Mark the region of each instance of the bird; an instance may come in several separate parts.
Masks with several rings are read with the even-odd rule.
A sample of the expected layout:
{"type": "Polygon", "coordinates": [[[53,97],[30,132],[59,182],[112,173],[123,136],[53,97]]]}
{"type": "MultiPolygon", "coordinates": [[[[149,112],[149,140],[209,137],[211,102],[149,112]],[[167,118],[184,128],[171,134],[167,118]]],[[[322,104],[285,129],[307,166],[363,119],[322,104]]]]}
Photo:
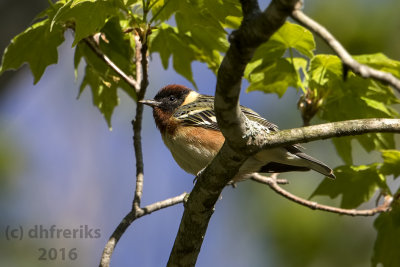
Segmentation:
{"type": "MultiPolygon", "coordinates": [[[[201,94],[187,87],[177,84],[170,84],[160,89],[153,99],[138,101],[153,108],[153,115],[156,126],[159,130],[163,141],[171,153],[174,159],[183,170],[191,174],[196,175],[202,171],[212,160],[221,148],[225,139],[218,126],[214,106],[214,97],[201,94]]],[[[323,175],[335,179],[334,171],[324,163],[302,152],[302,147],[297,144],[269,149],[264,149],[251,156],[243,163],[238,172],[231,180],[231,184],[251,178],[254,173],[279,173],[293,171],[304,171],[313,170],[323,175]]],[[[266,132],[278,132],[278,127],[265,119],[249,108],[240,105],[242,113],[250,120],[256,123],[266,132]]]]}

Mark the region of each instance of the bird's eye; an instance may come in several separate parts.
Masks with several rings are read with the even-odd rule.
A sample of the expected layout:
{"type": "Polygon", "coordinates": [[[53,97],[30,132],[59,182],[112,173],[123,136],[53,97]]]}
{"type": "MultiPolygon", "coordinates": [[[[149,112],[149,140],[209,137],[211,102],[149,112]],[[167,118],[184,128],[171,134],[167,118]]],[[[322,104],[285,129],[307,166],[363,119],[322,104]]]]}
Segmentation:
{"type": "Polygon", "coordinates": [[[176,100],[176,97],[174,96],[170,96],[169,99],[171,102],[176,100]]]}

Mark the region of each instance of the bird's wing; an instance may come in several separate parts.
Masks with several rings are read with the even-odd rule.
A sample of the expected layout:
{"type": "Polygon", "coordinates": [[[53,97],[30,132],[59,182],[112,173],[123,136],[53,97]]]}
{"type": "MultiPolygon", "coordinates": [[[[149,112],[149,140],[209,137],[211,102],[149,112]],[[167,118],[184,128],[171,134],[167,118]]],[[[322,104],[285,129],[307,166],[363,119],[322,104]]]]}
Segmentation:
{"type": "Polygon", "coordinates": [[[216,118],[214,108],[214,98],[210,96],[200,95],[195,102],[192,102],[180,107],[173,115],[177,119],[181,121],[182,125],[186,126],[190,126],[201,127],[215,130],[219,131],[219,129],[216,118]]]}
{"type": "MultiPolygon", "coordinates": [[[[268,121],[259,115],[259,114],[252,110],[241,105],[241,109],[244,114],[245,114],[247,118],[253,121],[257,122],[267,128],[268,130],[273,131],[277,131],[279,130],[278,126],[268,121]]],[[[301,149],[305,149],[300,145],[298,144],[294,144],[285,147],[289,152],[294,154],[302,152],[301,151],[301,149]]]]}
{"type": "MultiPolygon", "coordinates": [[[[181,107],[175,112],[173,116],[181,121],[183,125],[188,126],[194,126],[217,130],[220,130],[218,126],[214,109],[214,98],[211,96],[202,95],[197,98],[195,102],[189,103],[181,107]]],[[[243,106],[240,106],[242,111],[247,118],[252,121],[256,122],[265,127],[269,130],[273,131],[277,131],[278,127],[274,124],[268,121],[252,110],[243,106]]]]}
{"type": "Polygon", "coordinates": [[[246,117],[250,120],[258,123],[265,127],[269,130],[274,131],[278,131],[278,126],[268,121],[264,118],[259,115],[259,114],[252,110],[243,106],[240,106],[242,111],[246,117]]]}

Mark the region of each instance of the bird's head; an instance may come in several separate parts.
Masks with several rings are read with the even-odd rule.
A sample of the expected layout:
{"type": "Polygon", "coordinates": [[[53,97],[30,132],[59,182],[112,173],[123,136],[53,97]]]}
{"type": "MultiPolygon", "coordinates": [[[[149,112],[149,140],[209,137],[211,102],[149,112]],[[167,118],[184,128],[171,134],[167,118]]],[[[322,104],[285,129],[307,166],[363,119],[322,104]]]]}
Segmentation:
{"type": "Polygon", "coordinates": [[[138,101],[153,108],[153,115],[157,126],[162,133],[167,130],[177,124],[170,120],[173,114],[179,107],[188,103],[195,100],[199,94],[192,90],[182,85],[168,85],[160,89],[154,98],[150,100],[144,100],[138,101]]]}
{"type": "Polygon", "coordinates": [[[184,86],[180,85],[167,85],[159,90],[154,99],[150,100],[141,100],[140,102],[144,104],[153,107],[154,111],[158,111],[172,115],[173,112],[183,104],[188,96],[191,92],[196,93],[188,88],[184,86]]]}

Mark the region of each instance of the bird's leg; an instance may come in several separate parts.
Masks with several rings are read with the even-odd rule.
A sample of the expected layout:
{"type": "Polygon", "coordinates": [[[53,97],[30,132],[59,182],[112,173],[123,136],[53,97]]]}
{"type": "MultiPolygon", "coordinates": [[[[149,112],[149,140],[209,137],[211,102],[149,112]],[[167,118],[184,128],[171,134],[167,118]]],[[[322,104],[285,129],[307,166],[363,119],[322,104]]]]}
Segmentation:
{"type": "Polygon", "coordinates": [[[199,171],[196,175],[196,176],[193,180],[193,184],[195,184],[199,176],[203,173],[207,166],[205,167],[199,171]]]}

